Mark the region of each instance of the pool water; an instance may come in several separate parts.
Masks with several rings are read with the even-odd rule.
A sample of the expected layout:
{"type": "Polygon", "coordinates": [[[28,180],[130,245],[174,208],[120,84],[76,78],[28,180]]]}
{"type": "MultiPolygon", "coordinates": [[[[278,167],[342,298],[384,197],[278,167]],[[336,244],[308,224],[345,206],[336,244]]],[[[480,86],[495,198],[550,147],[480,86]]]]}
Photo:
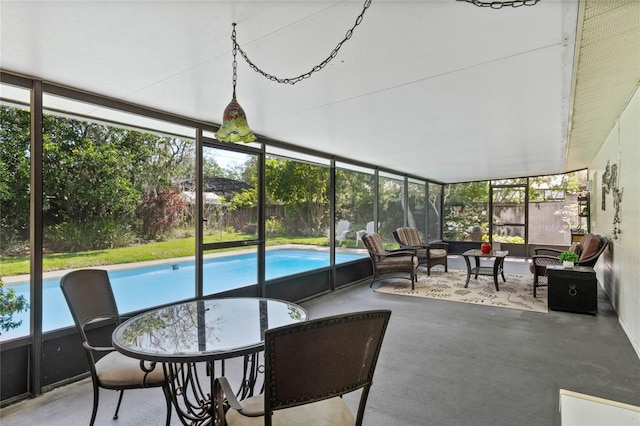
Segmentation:
{"type": "MultiPolygon", "coordinates": [[[[119,311],[125,313],[191,298],[195,295],[195,265],[192,260],[182,263],[165,264],[151,267],[108,272],[119,311]]],[[[204,260],[203,268],[204,294],[207,295],[255,284],[257,280],[257,258],[255,254],[240,254],[208,259],[204,260]]],[[[329,252],[294,249],[266,251],[265,275],[268,280],[329,266],[329,252]]],[[[60,278],[43,281],[43,332],[73,325],[73,321],[60,287],[60,278]]],[[[29,334],[29,311],[13,315],[13,321],[23,320],[21,327],[0,334],[0,340],[5,340],[29,334]]],[[[336,253],[336,264],[342,263],[366,257],[366,253],[336,253]]],[[[30,293],[29,283],[11,285],[18,295],[24,295],[28,301],[30,293]]]]}

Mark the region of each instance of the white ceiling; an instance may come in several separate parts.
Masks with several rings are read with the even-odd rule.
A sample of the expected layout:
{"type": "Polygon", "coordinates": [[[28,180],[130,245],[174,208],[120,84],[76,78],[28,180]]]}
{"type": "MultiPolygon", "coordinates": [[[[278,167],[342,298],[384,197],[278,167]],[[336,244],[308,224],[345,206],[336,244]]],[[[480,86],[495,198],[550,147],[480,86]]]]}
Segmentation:
{"type": "MultiPolygon", "coordinates": [[[[333,61],[320,72],[294,86],[274,83],[251,70],[238,54],[238,100],[246,112],[253,131],[262,136],[442,182],[454,182],[559,173],[588,165],[589,157],[567,162],[567,146],[579,9],[577,0],[542,0],[535,6],[495,10],[453,0],[394,1],[374,0],[361,23],[333,61]]],[[[237,21],[237,42],[260,68],[279,77],[295,77],[323,61],[350,28],[363,7],[363,0],[331,1],[14,1],[0,0],[0,68],[195,119],[218,123],[231,96],[231,23],[237,21]]]]}

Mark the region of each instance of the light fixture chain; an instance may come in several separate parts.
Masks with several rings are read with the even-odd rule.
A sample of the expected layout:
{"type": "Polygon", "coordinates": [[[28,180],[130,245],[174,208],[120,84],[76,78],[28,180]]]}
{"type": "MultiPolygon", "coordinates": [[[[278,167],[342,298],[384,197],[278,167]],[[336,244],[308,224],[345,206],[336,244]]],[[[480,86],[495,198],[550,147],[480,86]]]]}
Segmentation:
{"type": "Polygon", "coordinates": [[[237,48],[236,50],[237,43],[235,42],[236,38],[236,28],[235,30],[236,25],[237,24],[233,23],[232,39],[233,45],[232,49],[233,59],[232,65],[233,71],[233,76],[232,80],[233,84],[233,97],[235,98],[236,93],[237,71],[237,59],[236,61],[237,48]]]}
{"type": "MultiPolygon", "coordinates": [[[[234,65],[235,63],[235,50],[239,51],[241,55],[253,70],[261,74],[269,80],[279,83],[292,85],[310,77],[314,73],[322,69],[332,60],[337,56],[338,52],[344,43],[351,38],[356,27],[362,22],[364,14],[371,4],[372,0],[365,0],[362,12],[360,14],[356,19],[354,24],[347,32],[343,40],[339,42],[327,58],[318,65],[315,66],[309,71],[296,77],[290,78],[280,78],[265,72],[259,68],[250,60],[245,52],[241,48],[236,41],[235,24],[232,36],[234,50],[234,65]]],[[[235,83],[235,73],[234,75],[234,85],[235,83]]]]}
{"type": "Polygon", "coordinates": [[[489,7],[493,9],[500,9],[508,6],[512,7],[529,6],[533,6],[537,4],[540,0],[519,0],[497,1],[489,1],[487,2],[479,0],[456,0],[459,1],[464,1],[475,5],[479,7],[489,7]]]}

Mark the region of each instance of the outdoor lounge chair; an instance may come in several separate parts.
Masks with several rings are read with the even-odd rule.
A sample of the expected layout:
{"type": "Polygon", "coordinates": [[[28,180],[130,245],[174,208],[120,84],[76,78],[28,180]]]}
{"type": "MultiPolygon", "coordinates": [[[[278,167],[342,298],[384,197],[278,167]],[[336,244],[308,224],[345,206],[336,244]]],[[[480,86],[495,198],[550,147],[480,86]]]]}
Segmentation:
{"type": "MultiPolygon", "coordinates": [[[[562,250],[550,248],[536,248],[530,264],[530,271],[534,274],[533,289],[533,296],[536,297],[538,287],[548,286],[546,268],[550,265],[561,265],[562,261],[557,258],[562,250]]],[[[602,236],[589,233],[584,235],[579,243],[573,246],[573,250],[579,255],[579,259],[574,265],[581,266],[593,267],[600,256],[608,246],[608,240],[602,236]]]]}
{"type": "Polygon", "coordinates": [[[349,230],[350,226],[350,222],[346,220],[340,220],[337,224],[336,229],[336,233],[335,238],[336,242],[341,243],[342,241],[346,239],[348,230],[349,230]]]}
{"type": "MultiPolygon", "coordinates": [[[[166,424],[170,425],[171,411],[171,397],[162,366],[158,365],[150,371],[142,370],[140,360],[128,357],[118,352],[112,346],[97,346],[95,342],[91,342],[87,333],[87,325],[98,320],[110,320],[117,326],[121,321],[107,272],[103,270],[93,269],[71,271],[62,277],[60,286],[72,315],[88,360],[93,386],[93,409],[89,424],[93,426],[97,413],[100,388],[115,390],[119,390],[120,394],[113,419],[117,419],[120,406],[125,389],[137,389],[159,387],[163,390],[167,405],[166,424]]],[[[150,366],[148,362],[145,366],[148,370],[150,366]]]]}
{"type": "Polygon", "coordinates": [[[419,264],[426,265],[427,269],[427,274],[430,275],[431,267],[438,265],[443,265],[446,273],[448,270],[448,264],[447,260],[448,252],[448,243],[442,242],[433,242],[425,245],[421,240],[417,229],[412,227],[402,227],[393,231],[393,237],[400,246],[401,249],[414,249],[417,253],[419,264]]]}
{"type": "Polygon", "coordinates": [[[386,250],[383,245],[382,237],[377,233],[365,234],[362,238],[363,242],[369,253],[373,269],[373,277],[370,288],[382,273],[405,272],[409,272],[413,290],[415,287],[416,270],[418,266],[418,259],[415,250],[386,250]]]}
{"type": "Polygon", "coordinates": [[[226,414],[223,409],[224,404],[218,404],[218,417],[222,424],[235,425],[362,425],[367,400],[381,346],[391,314],[391,310],[375,310],[331,316],[266,330],[265,334],[264,369],[264,394],[238,401],[225,376],[216,379],[216,401],[227,400],[230,407],[226,414]],[[356,418],[341,396],[361,389],[356,418]]]}
{"type": "Polygon", "coordinates": [[[374,225],[374,221],[371,221],[366,224],[366,229],[364,230],[360,230],[356,232],[356,247],[358,247],[358,243],[362,241],[362,237],[366,234],[375,232],[374,225]]]}

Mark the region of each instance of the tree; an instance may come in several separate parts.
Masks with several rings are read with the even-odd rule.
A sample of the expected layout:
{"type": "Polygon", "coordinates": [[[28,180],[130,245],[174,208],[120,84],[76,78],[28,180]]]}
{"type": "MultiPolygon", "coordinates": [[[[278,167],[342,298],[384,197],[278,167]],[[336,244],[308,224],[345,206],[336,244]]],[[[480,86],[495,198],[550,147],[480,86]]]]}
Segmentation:
{"type": "MultiPolygon", "coordinates": [[[[144,209],[143,205],[180,207],[169,199],[176,176],[194,176],[194,145],[191,141],[47,114],[43,118],[43,182],[45,238],[48,249],[69,250],[104,248],[135,242],[135,238],[156,236],[168,230],[166,217],[161,220],[154,209],[144,209]]],[[[0,112],[2,123],[0,130],[2,153],[0,164],[0,231],[3,254],[17,241],[28,241],[30,201],[30,117],[28,111],[2,106],[0,112]]]]}
{"type": "Polygon", "coordinates": [[[0,105],[0,155],[0,244],[4,252],[22,240],[29,240],[30,185],[30,115],[27,111],[0,105]]]}
{"type": "Polygon", "coordinates": [[[367,222],[373,220],[374,212],[374,175],[343,169],[336,169],[336,188],[335,201],[336,219],[347,218],[356,229],[364,229],[367,222]]]}
{"type": "Polygon", "coordinates": [[[469,233],[474,226],[478,226],[486,232],[488,229],[488,208],[489,182],[485,181],[445,185],[444,192],[444,216],[445,220],[444,225],[443,238],[450,240],[463,240],[471,238],[469,233]]]}
{"type": "Polygon", "coordinates": [[[300,233],[304,235],[322,235],[322,229],[326,228],[326,212],[329,201],[327,193],[327,188],[329,177],[329,168],[296,161],[277,158],[267,158],[266,163],[266,184],[267,202],[271,202],[285,205],[289,213],[288,222],[288,228],[295,233],[300,233]]]}

